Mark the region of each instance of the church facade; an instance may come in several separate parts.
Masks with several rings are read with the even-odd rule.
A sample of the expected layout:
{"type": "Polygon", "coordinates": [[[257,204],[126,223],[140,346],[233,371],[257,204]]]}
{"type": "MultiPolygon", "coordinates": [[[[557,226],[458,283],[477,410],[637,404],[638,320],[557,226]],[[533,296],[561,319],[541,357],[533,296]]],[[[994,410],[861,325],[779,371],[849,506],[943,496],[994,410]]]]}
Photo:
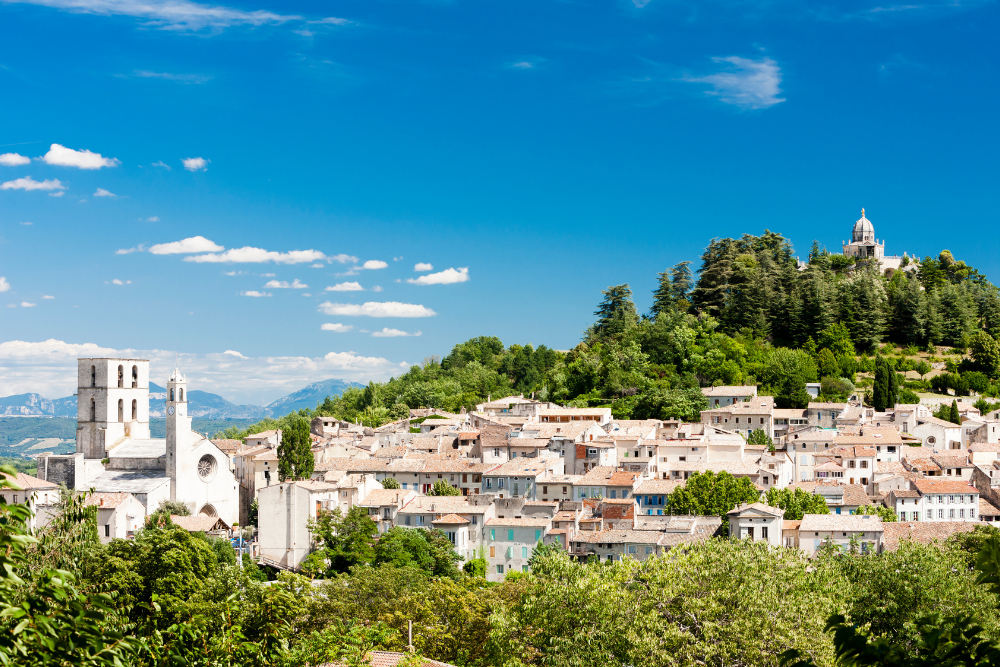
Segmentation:
{"type": "Polygon", "coordinates": [[[167,381],[166,412],[166,439],[151,438],[149,422],[149,361],[140,359],[78,358],[78,413],[76,453],[68,456],[46,455],[39,456],[39,477],[75,489],[111,493],[125,492],[133,494],[145,506],[147,514],[154,512],[162,500],[178,501],[185,504],[193,515],[218,516],[231,525],[239,520],[238,485],[228,455],[208,439],[192,430],[188,410],[186,378],[176,368],[167,381]]]}

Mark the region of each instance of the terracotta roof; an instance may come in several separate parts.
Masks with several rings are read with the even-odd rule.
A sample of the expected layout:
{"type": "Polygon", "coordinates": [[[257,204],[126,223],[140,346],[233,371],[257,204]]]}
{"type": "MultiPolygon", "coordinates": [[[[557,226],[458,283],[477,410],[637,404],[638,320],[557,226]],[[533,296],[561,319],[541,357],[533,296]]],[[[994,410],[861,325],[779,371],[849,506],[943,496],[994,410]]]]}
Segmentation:
{"type": "Polygon", "coordinates": [[[925,417],[918,417],[917,420],[918,425],[926,423],[947,428],[961,428],[961,426],[952,422],[931,416],[925,417]]]}
{"type": "Polygon", "coordinates": [[[470,521],[456,514],[449,514],[433,521],[432,524],[446,524],[457,525],[470,523],[470,521]]]}
{"type": "Polygon", "coordinates": [[[408,494],[413,492],[408,490],[398,489],[390,489],[378,488],[369,492],[362,501],[357,504],[362,506],[373,507],[378,507],[396,505],[401,501],[405,499],[408,494]]]}
{"type": "Polygon", "coordinates": [[[610,414],[611,408],[548,408],[539,410],[539,416],[571,416],[575,415],[588,416],[602,416],[610,414]]]}
{"type": "Polygon", "coordinates": [[[89,495],[86,500],[86,504],[96,506],[107,509],[112,508],[116,508],[130,498],[134,498],[131,493],[121,492],[94,492],[89,495]]]}
{"type": "Polygon", "coordinates": [[[919,498],[920,494],[918,491],[906,489],[901,489],[897,490],[890,490],[888,495],[898,498],[919,498]]]}
{"type": "Polygon", "coordinates": [[[843,410],[848,407],[848,403],[814,402],[808,402],[808,409],[813,410],[843,410]]]}
{"type": "Polygon", "coordinates": [[[883,524],[877,515],[817,514],[805,514],[799,529],[807,532],[854,531],[881,532],[883,524]]]}
{"type": "Polygon", "coordinates": [[[181,528],[190,532],[206,532],[216,530],[229,530],[228,524],[219,517],[206,516],[202,515],[196,516],[187,516],[171,515],[170,519],[173,524],[181,528]]]}
{"type": "Polygon", "coordinates": [[[980,517],[984,515],[989,516],[1000,516],[1000,509],[999,509],[987,500],[980,497],[979,504],[979,513],[980,517]]]}
{"type": "Polygon", "coordinates": [[[709,413],[728,414],[732,413],[758,415],[761,414],[770,414],[774,409],[774,398],[770,396],[757,396],[749,401],[742,401],[728,405],[701,411],[701,414],[709,413]]]}
{"type": "Polygon", "coordinates": [[[5,473],[0,473],[8,480],[12,481],[25,490],[33,489],[40,490],[53,489],[58,488],[58,485],[21,472],[18,472],[15,478],[12,479],[11,476],[5,473]]]}
{"type": "Polygon", "coordinates": [[[478,438],[480,434],[480,431],[464,431],[457,434],[458,440],[474,440],[478,438]]]}
{"type": "Polygon", "coordinates": [[[967,456],[963,455],[934,455],[930,458],[942,468],[951,468],[974,467],[974,464],[970,463],[967,456]]]}
{"type": "Polygon", "coordinates": [[[860,506],[870,504],[870,500],[864,486],[857,484],[844,484],[843,504],[849,506],[855,505],[860,506]]]}
{"type": "Polygon", "coordinates": [[[902,463],[898,461],[876,461],[874,467],[874,472],[878,474],[902,474],[906,470],[902,463]]]}
{"type": "Polygon", "coordinates": [[[782,520],[782,530],[799,530],[801,522],[801,520],[782,520]]]}
{"type": "Polygon", "coordinates": [[[884,532],[882,542],[882,548],[887,551],[893,551],[898,548],[901,540],[910,539],[918,543],[925,544],[937,540],[942,542],[955,533],[964,532],[971,532],[978,525],[983,525],[982,523],[973,521],[950,521],[944,522],[936,521],[921,522],[891,522],[883,524],[884,532]]]}
{"type": "MultiPolygon", "coordinates": [[[[403,653],[383,651],[371,651],[368,656],[368,663],[370,667],[396,667],[405,660],[412,656],[408,653],[403,653]]],[[[424,658],[419,667],[455,667],[449,663],[446,663],[424,658]]],[[[324,663],[317,667],[345,667],[347,663],[324,663]]]]}
{"type": "Polygon", "coordinates": [[[243,442],[241,440],[229,439],[212,439],[211,442],[216,445],[219,449],[227,453],[236,451],[243,446],[243,442]]]}
{"type": "Polygon", "coordinates": [[[923,494],[974,494],[978,495],[979,491],[967,483],[960,481],[949,481],[945,480],[939,481],[928,479],[916,479],[911,483],[923,494]]]}
{"type": "Polygon", "coordinates": [[[707,397],[743,397],[755,395],[757,392],[757,387],[754,385],[748,385],[746,386],[728,386],[706,387],[701,389],[701,393],[707,397]]]}
{"type": "Polygon", "coordinates": [[[730,515],[735,515],[747,510],[752,510],[769,514],[776,516],[783,517],[785,510],[775,507],[770,506],[764,503],[753,503],[749,504],[740,504],[728,513],[730,515]]]}
{"type": "Polygon", "coordinates": [[[640,486],[636,488],[634,492],[636,495],[651,494],[667,494],[671,493],[678,488],[684,486],[685,482],[682,480],[669,480],[655,479],[643,482],[640,486]]]}
{"type": "Polygon", "coordinates": [[[863,445],[845,445],[840,443],[844,438],[837,438],[832,442],[835,446],[822,454],[825,455],[834,455],[843,458],[855,458],[876,457],[876,451],[873,445],[869,446],[863,445]]]}

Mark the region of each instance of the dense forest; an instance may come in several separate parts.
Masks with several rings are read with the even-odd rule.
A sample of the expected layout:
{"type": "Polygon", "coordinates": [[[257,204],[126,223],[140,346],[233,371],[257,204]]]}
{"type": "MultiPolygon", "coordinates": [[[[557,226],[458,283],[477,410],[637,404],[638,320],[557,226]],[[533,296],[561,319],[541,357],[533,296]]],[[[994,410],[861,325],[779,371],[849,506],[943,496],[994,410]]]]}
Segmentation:
{"type": "MultiPolygon", "coordinates": [[[[484,335],[456,345],[444,358],[433,358],[386,382],[348,391],[292,418],[322,414],[375,426],[405,416],[410,408],[433,407],[456,412],[487,399],[518,393],[573,406],[610,406],[617,418],[675,418],[695,420],[706,404],[698,388],[712,385],[758,384],[762,394],[775,396],[778,407],[805,407],[807,382],[822,382],[822,400],[843,400],[856,391],[868,396],[879,357],[899,376],[899,402],[916,402],[923,393],[1000,397],[1000,291],[979,272],[945,250],[936,258],[904,258],[900,269],[885,276],[873,260],[856,260],[812,246],[807,262],[799,263],[788,240],[767,230],[763,235],[713,240],[703,254],[696,278],[687,261],[660,272],[649,313],[638,313],[629,285],[612,286],[603,292],[593,322],[574,349],[564,352],[530,344],[505,346],[498,338],[484,335]]],[[[238,438],[253,429],[233,429],[226,435],[238,438]]],[[[280,422],[266,419],[260,426],[273,428],[280,422]]]]}

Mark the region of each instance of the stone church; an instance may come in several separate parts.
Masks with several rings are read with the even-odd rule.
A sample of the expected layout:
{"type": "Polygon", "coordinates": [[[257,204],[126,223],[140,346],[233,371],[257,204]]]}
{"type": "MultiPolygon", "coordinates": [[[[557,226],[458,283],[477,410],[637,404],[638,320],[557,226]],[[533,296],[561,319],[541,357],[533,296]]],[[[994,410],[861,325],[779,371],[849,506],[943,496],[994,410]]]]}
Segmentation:
{"type": "Polygon", "coordinates": [[[228,455],[205,437],[191,430],[192,419],[187,414],[187,379],[176,370],[168,377],[166,403],[166,439],[151,438],[149,422],[149,361],[140,359],[78,358],[78,421],[76,433],[76,453],[71,455],[43,455],[38,458],[39,477],[74,489],[131,493],[145,506],[147,514],[153,512],[163,500],[181,501],[195,515],[218,516],[231,525],[238,520],[238,486],[228,455]]]}
{"type": "MultiPolygon", "coordinates": [[[[871,259],[878,263],[881,271],[887,275],[891,275],[893,271],[898,270],[903,264],[902,260],[906,255],[905,251],[903,256],[885,256],[885,241],[876,239],[873,223],[866,218],[864,209],[862,207],[860,219],[856,221],[853,227],[851,241],[843,244],[843,254],[858,259],[871,259]]],[[[917,264],[913,264],[909,271],[914,269],[917,264]]]]}

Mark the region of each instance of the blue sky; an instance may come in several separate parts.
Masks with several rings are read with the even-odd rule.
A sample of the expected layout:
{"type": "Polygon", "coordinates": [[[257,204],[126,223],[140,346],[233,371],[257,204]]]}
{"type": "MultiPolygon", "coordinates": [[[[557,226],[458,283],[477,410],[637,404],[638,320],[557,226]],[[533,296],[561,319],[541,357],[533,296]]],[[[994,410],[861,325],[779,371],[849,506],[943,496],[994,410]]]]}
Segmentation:
{"type": "Polygon", "coordinates": [[[909,4],[851,3],[610,1],[606,2],[239,2],[207,4],[178,0],[0,0],[0,395],[32,390],[53,397],[70,393],[74,355],[128,349],[154,358],[154,376],[179,358],[196,381],[235,400],[265,402],[323,377],[384,378],[477,334],[565,349],[576,345],[606,285],[629,282],[641,309],[648,307],[658,271],[699,254],[712,236],[780,231],[805,255],[813,238],[834,250],[864,208],[890,253],[935,254],[945,247],[992,276],[1000,266],[988,232],[997,219],[997,4],[988,1],[909,4]],[[364,290],[326,291],[348,282],[364,290]]]}

